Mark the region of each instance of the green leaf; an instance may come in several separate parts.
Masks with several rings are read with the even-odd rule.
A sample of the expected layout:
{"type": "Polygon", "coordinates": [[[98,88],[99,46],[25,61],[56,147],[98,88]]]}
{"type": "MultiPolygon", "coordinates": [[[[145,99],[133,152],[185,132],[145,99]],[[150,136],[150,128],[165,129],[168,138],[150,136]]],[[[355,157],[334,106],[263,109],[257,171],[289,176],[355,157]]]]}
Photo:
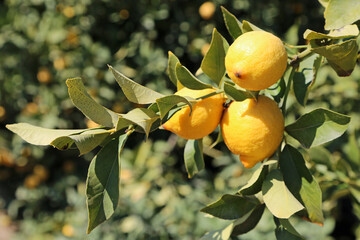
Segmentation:
{"type": "Polygon", "coordinates": [[[222,11],[225,24],[228,31],[234,40],[242,34],[242,30],[241,29],[242,25],[240,21],[238,21],[238,19],[226,9],[222,6],[221,5],[221,9],[222,11]]]}
{"type": "Polygon", "coordinates": [[[304,239],[296,230],[287,219],[276,219],[276,221],[275,221],[277,226],[275,230],[276,239],[279,240],[300,240],[304,239]]]}
{"type": "Polygon", "coordinates": [[[225,94],[231,98],[232,99],[236,101],[242,101],[248,98],[254,98],[254,96],[250,93],[246,91],[241,90],[237,85],[233,85],[227,82],[224,82],[224,90],[225,94]]]}
{"type": "Polygon", "coordinates": [[[109,65],[108,67],[112,72],[117,82],[121,88],[125,95],[128,100],[135,103],[140,104],[149,104],[153,103],[159,98],[164,97],[164,95],[157,92],[151,89],[145,87],[139,84],[128,78],[116,70],[111,66],[109,65]]]}
{"type": "Polygon", "coordinates": [[[111,133],[107,130],[103,129],[90,129],[88,130],[83,132],[79,134],[70,135],[68,136],[64,136],[57,138],[50,143],[53,146],[61,150],[65,150],[68,149],[75,143],[80,152],[80,155],[82,155],[89,152],[102,143],[110,134],[111,133]]]}
{"type": "Polygon", "coordinates": [[[208,88],[212,88],[212,86],[208,84],[206,84],[202,82],[198,79],[185,67],[179,63],[177,63],[176,66],[176,74],[177,78],[183,86],[184,86],[190,89],[199,90],[208,88]]]}
{"type": "Polygon", "coordinates": [[[245,220],[240,223],[237,221],[235,221],[232,233],[231,235],[234,236],[244,234],[255,228],[262,216],[265,208],[265,204],[261,204],[261,205],[256,206],[254,210],[251,213],[245,220]]]}
{"type": "Polygon", "coordinates": [[[201,208],[201,212],[203,212],[219,218],[228,220],[241,218],[246,214],[253,210],[259,202],[253,201],[258,199],[252,199],[243,197],[239,195],[235,195],[225,194],[218,200],[202,209],[201,208]]]}
{"type": "Polygon", "coordinates": [[[200,238],[200,240],[226,240],[230,239],[230,238],[232,231],[233,227],[233,223],[230,224],[224,228],[206,233],[205,235],[200,238]]]}
{"type": "Polygon", "coordinates": [[[253,174],[247,184],[242,187],[239,191],[240,194],[247,195],[253,195],[261,191],[262,185],[267,173],[268,173],[268,166],[266,165],[261,165],[253,174]]]}
{"type": "Polygon", "coordinates": [[[251,31],[263,31],[262,29],[249,22],[245,20],[243,20],[242,25],[242,27],[241,28],[243,33],[251,31]]]}
{"type": "Polygon", "coordinates": [[[210,149],[215,147],[215,146],[221,142],[223,142],[223,138],[221,129],[220,128],[220,124],[219,126],[219,130],[216,140],[210,145],[212,146],[209,146],[210,149]]]}
{"type": "Polygon", "coordinates": [[[359,34],[359,30],[357,26],[358,25],[347,25],[339,29],[332,30],[329,34],[319,33],[309,29],[306,30],[303,35],[304,39],[308,40],[319,39],[339,39],[353,37],[357,37],[359,34]]]}
{"type": "Polygon", "coordinates": [[[271,95],[277,103],[279,103],[284,95],[285,93],[286,88],[286,84],[284,78],[285,77],[281,77],[281,79],[276,83],[267,89],[264,90],[271,95]]]}
{"type": "Polygon", "coordinates": [[[26,123],[19,123],[15,124],[9,124],[5,126],[11,131],[20,136],[22,139],[31,144],[38,145],[51,145],[52,142],[56,139],[60,137],[67,136],[74,134],[78,134],[87,130],[89,129],[68,130],[62,129],[48,129],[39,127],[26,123]]]}
{"type": "Polygon", "coordinates": [[[315,54],[302,61],[297,72],[295,72],[293,80],[293,87],[296,99],[303,106],[305,106],[307,101],[308,93],[309,93],[312,86],[314,85],[318,70],[320,67],[322,57],[316,54],[315,54]]]}
{"type": "Polygon", "coordinates": [[[97,226],[111,217],[118,205],[119,197],[120,154],[123,148],[128,136],[124,134],[119,137],[111,141],[105,146],[100,151],[92,160],[89,167],[86,187],[87,203],[89,219],[87,233],[89,233],[97,226]]]}
{"type": "Polygon", "coordinates": [[[87,93],[82,81],[81,78],[74,78],[72,79],[67,79],[66,83],[68,88],[69,95],[74,105],[88,118],[96,123],[106,127],[114,127],[118,119],[118,114],[104,107],[98,103],[87,93]]]}
{"type": "Polygon", "coordinates": [[[262,188],[263,199],[267,207],[274,216],[278,218],[283,218],[287,219],[295,213],[303,209],[304,207],[292,194],[286,186],[284,180],[283,182],[283,177],[280,171],[275,169],[268,173],[263,183],[262,188]]]}
{"type": "Polygon", "coordinates": [[[117,131],[124,128],[129,126],[130,125],[135,125],[139,127],[146,135],[147,138],[151,128],[152,124],[160,118],[158,115],[151,110],[146,108],[136,108],[125,114],[120,114],[120,117],[116,126],[116,131],[117,131]]]}
{"type": "Polygon", "coordinates": [[[185,165],[188,175],[189,178],[191,178],[196,174],[203,169],[204,169],[205,164],[204,163],[202,147],[202,141],[200,140],[188,140],[185,146],[184,151],[184,159],[185,165]]]}
{"type": "Polygon", "coordinates": [[[180,62],[178,58],[170,51],[168,53],[168,66],[167,70],[169,75],[169,77],[172,82],[177,88],[177,90],[179,90],[183,87],[181,83],[178,80],[176,74],[176,64],[180,62]]]}
{"type": "Polygon", "coordinates": [[[349,76],[352,72],[356,64],[357,57],[359,48],[355,38],[341,43],[328,45],[325,46],[312,48],[311,51],[319,54],[323,56],[327,59],[329,64],[336,72],[340,76],[349,76]]]}
{"type": "Polygon", "coordinates": [[[322,6],[326,8],[330,0],[318,0],[322,6]]]}
{"type": "Polygon", "coordinates": [[[351,133],[353,134],[349,134],[348,142],[344,147],[343,149],[353,169],[358,169],[360,165],[360,146],[357,140],[355,133],[351,133]]]}
{"type": "Polygon", "coordinates": [[[213,32],[212,39],[209,50],[204,57],[201,64],[201,68],[206,75],[219,86],[220,86],[223,78],[226,72],[225,63],[225,59],[226,53],[229,47],[229,45],[223,36],[214,28],[213,32]]]}
{"type": "Polygon", "coordinates": [[[325,30],[338,29],[346,25],[347,25],[351,24],[360,19],[360,2],[357,0],[333,0],[329,1],[324,13],[325,21],[325,30]]]}
{"type": "Polygon", "coordinates": [[[195,99],[189,97],[185,97],[177,95],[170,95],[157,99],[156,102],[157,104],[160,112],[160,116],[162,120],[166,115],[173,107],[178,105],[180,103],[184,103],[190,107],[190,114],[192,110],[192,105],[197,102],[196,101],[195,99]]]}
{"type": "Polygon", "coordinates": [[[335,139],[343,134],[346,130],[348,126],[350,121],[350,117],[345,115],[321,108],[320,108],[312,111],[312,112],[305,114],[298,119],[293,123],[285,127],[285,129],[288,134],[298,140],[304,147],[309,148],[313,146],[317,146],[335,139]]]}
{"type": "Polygon", "coordinates": [[[280,168],[283,174],[284,180],[286,185],[296,198],[301,201],[305,207],[309,217],[310,221],[315,223],[322,224],[324,220],[322,210],[322,193],[320,188],[318,184],[315,179],[307,168],[304,160],[300,152],[299,153],[296,149],[289,145],[286,145],[280,155],[279,164],[280,162],[280,168]]]}

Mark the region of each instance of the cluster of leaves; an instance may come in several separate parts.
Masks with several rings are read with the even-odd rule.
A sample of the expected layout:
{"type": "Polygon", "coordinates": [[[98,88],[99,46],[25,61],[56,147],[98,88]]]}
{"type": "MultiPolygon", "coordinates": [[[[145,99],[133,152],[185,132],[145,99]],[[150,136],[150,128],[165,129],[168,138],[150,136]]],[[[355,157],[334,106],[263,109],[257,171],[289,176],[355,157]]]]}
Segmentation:
{"type": "MultiPolygon", "coordinates": [[[[107,219],[114,213],[119,201],[120,154],[129,135],[135,131],[143,132],[147,137],[150,132],[156,129],[177,110],[187,105],[191,107],[198,100],[172,95],[165,96],[133,81],[109,66],[118,83],[129,101],[139,104],[150,104],[148,108],[136,108],[125,114],[117,114],[94,101],[86,91],[80,78],[67,80],[70,98],[76,107],[82,111],[85,116],[102,126],[95,129],[69,130],[49,130],[25,124],[8,125],[8,128],[30,143],[40,145],[52,145],[63,150],[68,149],[75,143],[81,154],[87,153],[99,145],[104,146],[91,162],[88,172],[87,189],[89,219],[88,232],[107,219]]],[[[274,216],[277,227],[276,234],[279,239],[284,239],[288,236],[301,237],[293,228],[287,219],[295,213],[319,224],[324,223],[321,208],[321,191],[316,181],[307,168],[300,152],[289,144],[284,144],[278,156],[278,160],[272,159],[265,162],[254,174],[247,185],[243,186],[236,195],[226,194],[218,201],[206,207],[201,211],[223,219],[237,219],[225,230],[233,235],[245,233],[254,228],[261,217],[266,206],[274,216]]],[[[288,73],[272,88],[264,93],[273,96],[281,105],[284,115],[286,111],[286,102],[292,83],[295,95],[300,104],[305,105],[309,87],[313,84],[323,55],[339,75],[351,72],[357,59],[352,52],[354,48],[357,52],[358,47],[354,39],[344,41],[345,49],[342,44],[334,43],[330,40],[356,37],[359,33],[355,24],[336,33],[322,34],[307,30],[303,36],[310,41],[309,47],[291,60],[288,73]],[[350,52],[341,55],[348,47],[355,43],[355,47],[350,47],[350,52]],[[319,42],[328,47],[318,46],[319,42]],[[306,85],[298,88],[296,84],[306,85]]],[[[182,65],[174,54],[169,54],[168,68],[170,79],[178,89],[184,86],[196,90],[218,86],[219,90],[214,93],[224,92],[229,98],[239,101],[257,96],[252,93],[241,90],[225,77],[224,60],[228,46],[227,42],[215,28],[210,47],[201,64],[201,70],[208,77],[207,82],[203,82],[182,65]]],[[[302,116],[292,124],[287,125],[286,132],[301,143],[306,149],[332,140],[343,134],[351,118],[344,115],[320,108],[302,116]]],[[[184,156],[186,167],[190,178],[205,166],[202,155],[202,143],[198,140],[190,140],[186,143],[184,156]]],[[[261,30],[247,21],[240,22],[229,12],[223,8],[224,19],[230,34],[234,39],[246,31],[261,30]]],[[[210,238],[217,233],[209,233],[203,238],[210,238]]]]}

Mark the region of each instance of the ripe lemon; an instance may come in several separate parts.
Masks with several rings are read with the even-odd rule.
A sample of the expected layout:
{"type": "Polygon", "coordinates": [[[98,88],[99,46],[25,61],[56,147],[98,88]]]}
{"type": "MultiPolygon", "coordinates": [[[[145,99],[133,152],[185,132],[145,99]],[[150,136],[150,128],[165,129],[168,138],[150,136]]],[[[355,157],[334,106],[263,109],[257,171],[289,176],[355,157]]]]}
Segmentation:
{"type": "Polygon", "coordinates": [[[286,69],[287,63],[287,54],[284,46],[281,40],[272,34],[264,31],[250,31],[252,32],[247,32],[238,37],[229,48],[225,60],[225,64],[228,75],[236,84],[243,88],[254,91],[265,89],[272,85],[280,79],[286,69]]]}
{"type": "Polygon", "coordinates": [[[272,155],[280,144],[283,137],[284,127],[284,121],[283,116],[275,102],[266,96],[259,96],[257,101],[253,99],[247,99],[241,102],[232,102],[228,108],[224,112],[221,122],[221,127],[224,141],[230,151],[239,156],[241,161],[246,168],[251,168],[257,163],[272,155]]]}
{"type": "MultiPolygon", "coordinates": [[[[188,139],[199,139],[204,137],[208,135],[215,130],[215,129],[220,122],[223,110],[223,105],[224,99],[222,94],[217,94],[210,97],[203,99],[198,102],[192,107],[192,111],[190,116],[190,107],[188,106],[180,110],[173,115],[162,127],[167,130],[172,132],[183,138],[188,139]]],[[[209,94],[214,92],[214,89],[192,90],[187,88],[183,88],[174,94],[181,96],[186,96],[194,98],[198,98],[209,94]]]]}

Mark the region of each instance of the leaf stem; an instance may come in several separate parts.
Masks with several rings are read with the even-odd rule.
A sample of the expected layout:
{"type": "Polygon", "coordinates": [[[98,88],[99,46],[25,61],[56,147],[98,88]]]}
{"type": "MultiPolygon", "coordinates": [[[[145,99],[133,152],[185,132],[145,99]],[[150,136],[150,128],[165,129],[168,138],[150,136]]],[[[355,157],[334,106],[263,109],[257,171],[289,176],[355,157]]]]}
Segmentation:
{"type": "Polygon", "coordinates": [[[292,45],[288,44],[285,42],[283,42],[285,46],[292,48],[306,48],[309,46],[307,45],[292,45]]]}
{"type": "Polygon", "coordinates": [[[297,68],[300,62],[304,60],[314,54],[311,50],[311,48],[310,47],[305,50],[301,52],[297,55],[296,54],[290,62],[290,66],[297,68]]]}
{"type": "Polygon", "coordinates": [[[219,94],[219,93],[223,93],[225,91],[223,89],[220,89],[216,90],[216,91],[203,96],[195,99],[198,100],[199,100],[211,97],[212,96],[219,94]]]}
{"type": "Polygon", "coordinates": [[[290,74],[289,77],[286,87],[284,95],[284,99],[281,107],[282,112],[285,117],[286,114],[286,104],[287,100],[290,90],[292,82],[295,72],[296,67],[294,66],[292,66],[292,69],[290,74]]]}

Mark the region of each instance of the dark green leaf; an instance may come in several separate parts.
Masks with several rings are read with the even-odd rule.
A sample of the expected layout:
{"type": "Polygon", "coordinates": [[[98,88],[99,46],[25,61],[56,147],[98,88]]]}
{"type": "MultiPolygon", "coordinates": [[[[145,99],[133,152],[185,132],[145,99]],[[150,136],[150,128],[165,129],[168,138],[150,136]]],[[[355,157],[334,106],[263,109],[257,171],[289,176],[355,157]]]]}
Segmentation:
{"type": "Polygon", "coordinates": [[[297,212],[303,209],[304,207],[292,194],[286,186],[284,180],[283,182],[283,177],[280,171],[275,169],[268,173],[263,183],[262,188],[263,199],[266,205],[269,210],[275,217],[280,218],[288,218],[297,212]]]}
{"type": "Polygon", "coordinates": [[[96,123],[106,127],[114,127],[118,119],[118,114],[104,107],[98,103],[87,93],[85,88],[82,82],[81,78],[75,78],[71,79],[67,79],[66,83],[68,88],[69,95],[74,105],[88,118],[96,123]]]}
{"type": "Polygon", "coordinates": [[[242,30],[241,29],[242,25],[238,19],[226,9],[225,8],[221,6],[221,8],[223,15],[224,21],[228,31],[234,40],[242,34],[242,30]]]}
{"type": "Polygon", "coordinates": [[[275,230],[276,239],[279,240],[302,240],[303,238],[296,230],[287,219],[276,219],[276,221],[275,221],[277,226],[275,230]]]}
{"type": "Polygon", "coordinates": [[[176,64],[180,62],[178,58],[170,51],[168,53],[168,67],[167,72],[168,70],[169,77],[172,82],[177,88],[177,90],[180,90],[182,87],[181,83],[178,80],[176,74],[176,64]]]}
{"type": "Polygon", "coordinates": [[[111,66],[108,66],[109,68],[112,72],[117,82],[121,88],[128,100],[135,103],[142,104],[149,104],[153,103],[159,98],[164,97],[164,95],[157,92],[151,89],[145,87],[139,84],[128,78],[116,70],[111,66]]]}
{"type": "Polygon", "coordinates": [[[265,91],[269,93],[274,99],[278,104],[284,95],[286,88],[286,84],[283,76],[279,81],[267,89],[265,91]]]}
{"type": "Polygon", "coordinates": [[[253,98],[253,95],[250,93],[246,91],[241,90],[240,88],[235,85],[233,85],[227,82],[224,82],[224,90],[225,94],[231,98],[232,99],[236,101],[242,101],[248,98],[253,98]]]}
{"type": "Polygon", "coordinates": [[[71,147],[73,143],[75,143],[80,152],[80,155],[82,155],[89,152],[102,143],[110,134],[111,133],[107,130],[101,129],[90,129],[88,130],[83,132],[79,134],[75,134],[67,136],[64,136],[57,138],[50,143],[53,146],[61,150],[65,150],[70,148],[71,147]]]}
{"type": "Polygon", "coordinates": [[[288,134],[298,140],[304,147],[308,148],[322,144],[330,141],[340,136],[345,132],[350,121],[350,117],[345,115],[340,114],[326,109],[319,108],[312,111],[312,112],[305,114],[298,119],[293,123],[287,126],[285,129],[288,134]]]}
{"type": "Polygon", "coordinates": [[[289,145],[286,145],[280,155],[279,164],[280,162],[280,168],[283,174],[285,183],[289,189],[297,199],[301,201],[305,207],[307,211],[310,221],[315,223],[322,224],[324,220],[322,210],[322,193],[320,188],[318,184],[307,168],[304,160],[300,152],[299,153],[296,149],[289,145]]]}
{"type": "Polygon", "coordinates": [[[87,202],[89,219],[87,233],[89,233],[97,226],[111,217],[118,205],[119,199],[119,185],[120,163],[120,155],[128,136],[125,134],[111,141],[105,146],[100,151],[91,161],[88,172],[86,193],[87,195],[87,202]]]}
{"type": "Polygon", "coordinates": [[[241,28],[243,33],[251,31],[263,31],[262,29],[249,22],[245,20],[243,20],[242,25],[242,27],[241,28]]]}
{"type": "Polygon", "coordinates": [[[219,86],[220,86],[226,71],[225,66],[225,59],[226,53],[229,47],[229,45],[227,42],[215,28],[214,28],[213,32],[212,39],[209,50],[204,57],[201,64],[201,68],[206,75],[219,86]]]}
{"type": "Polygon", "coordinates": [[[238,192],[244,195],[253,195],[261,191],[262,185],[267,173],[268,173],[268,166],[266,165],[261,165],[253,174],[252,176],[246,185],[243,186],[238,192]]]}
{"type": "Polygon", "coordinates": [[[321,63],[322,57],[316,54],[315,54],[302,61],[297,72],[295,72],[293,80],[293,85],[295,96],[298,102],[303,106],[305,106],[307,101],[308,94],[312,86],[314,85],[317,73],[321,63]]]}
{"type": "Polygon", "coordinates": [[[185,146],[184,151],[184,157],[185,165],[188,175],[189,178],[191,178],[196,174],[203,169],[205,165],[204,163],[202,147],[202,143],[201,140],[188,140],[185,146]]]}
{"type": "Polygon", "coordinates": [[[235,236],[239,235],[244,234],[255,228],[262,216],[265,208],[265,204],[261,204],[261,205],[256,206],[254,210],[251,213],[243,222],[239,223],[236,221],[231,235],[235,236]]]}
{"type": "Polygon", "coordinates": [[[138,126],[148,137],[148,135],[151,129],[152,124],[160,118],[158,115],[151,110],[146,108],[136,108],[125,114],[120,114],[120,117],[118,122],[116,126],[116,130],[119,130],[129,126],[130,125],[134,125],[138,126]]]}
{"type": "Polygon", "coordinates": [[[351,24],[360,19],[360,2],[357,0],[332,0],[328,2],[328,3],[324,13],[325,21],[325,30],[338,29],[343,27],[343,26],[351,24]]]}
{"type": "Polygon", "coordinates": [[[160,112],[160,116],[162,120],[166,115],[173,107],[178,105],[179,103],[183,103],[187,104],[190,108],[191,111],[190,112],[192,111],[192,103],[194,103],[197,101],[194,99],[189,97],[185,97],[177,95],[170,95],[157,99],[156,102],[157,104],[160,112]]]}
{"type": "Polygon", "coordinates": [[[329,64],[336,72],[340,76],[349,76],[352,72],[356,64],[357,57],[359,48],[357,44],[356,39],[352,39],[341,43],[328,45],[320,47],[314,47],[310,50],[323,56],[327,59],[329,64]]]}
{"type": "Polygon", "coordinates": [[[325,34],[316,32],[309,29],[307,29],[304,33],[303,37],[307,40],[320,39],[328,39],[326,38],[333,39],[339,39],[353,37],[357,37],[359,34],[359,30],[357,26],[355,25],[348,25],[338,29],[332,30],[329,34],[325,34]]]}
{"type": "Polygon", "coordinates": [[[184,86],[191,89],[198,90],[209,88],[212,88],[212,86],[204,83],[202,82],[198,79],[185,67],[179,63],[177,63],[176,66],[176,74],[177,78],[183,86],[184,86]]]}
{"type": "Polygon", "coordinates": [[[246,214],[253,210],[258,203],[253,199],[246,198],[239,195],[235,195],[225,194],[218,200],[202,209],[201,208],[201,212],[203,212],[219,218],[228,220],[241,218],[246,214]]]}

